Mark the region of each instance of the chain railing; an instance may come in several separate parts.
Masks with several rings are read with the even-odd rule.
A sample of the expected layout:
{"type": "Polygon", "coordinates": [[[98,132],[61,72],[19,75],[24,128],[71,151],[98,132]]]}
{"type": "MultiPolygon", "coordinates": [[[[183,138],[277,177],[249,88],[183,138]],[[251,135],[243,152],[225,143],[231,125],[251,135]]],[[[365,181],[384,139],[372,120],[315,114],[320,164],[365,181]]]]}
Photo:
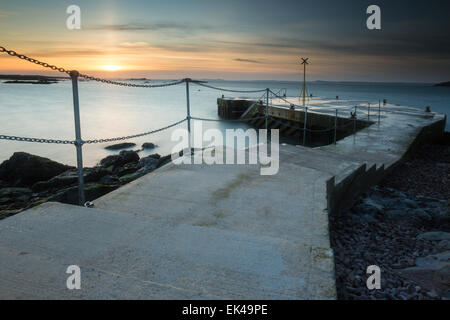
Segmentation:
{"type": "MultiPolygon", "coordinates": [[[[279,124],[299,130],[303,130],[303,144],[306,145],[306,132],[326,132],[334,130],[334,142],[336,144],[337,128],[338,109],[336,109],[334,127],[322,130],[313,129],[307,128],[308,114],[308,107],[296,105],[287,100],[284,93],[283,97],[278,94],[282,91],[275,93],[270,88],[254,90],[237,90],[209,85],[202,81],[194,80],[187,78],[160,84],[140,84],[117,81],[90,76],[85,74],[81,74],[75,70],[70,70],[49,64],[5,48],[6,47],[0,46],[0,53],[5,53],[9,55],[41,66],[56,71],[67,74],[71,78],[72,84],[75,130],[75,140],[66,140],[50,139],[4,135],[0,135],[0,140],[5,140],[54,144],[70,144],[76,146],[77,156],[78,186],[79,205],[85,205],[82,147],[85,144],[93,144],[125,140],[145,136],[166,130],[170,128],[178,125],[186,121],[187,125],[189,141],[189,150],[191,150],[191,119],[202,121],[220,121],[243,122],[265,119],[265,128],[268,129],[269,118],[279,124]],[[173,86],[186,83],[186,118],[157,129],[137,134],[110,138],[83,140],[81,134],[80,116],[78,90],[78,80],[80,77],[84,79],[112,85],[142,88],[159,88],[173,86]],[[191,116],[190,109],[190,92],[189,85],[190,83],[211,89],[225,92],[244,93],[264,93],[252,106],[265,100],[265,111],[263,116],[249,117],[242,117],[238,119],[213,119],[191,116]],[[269,100],[271,95],[289,104],[290,108],[304,108],[304,120],[303,129],[286,124],[269,115],[269,100]]],[[[354,120],[352,123],[356,124],[356,106],[355,109],[354,120]]],[[[368,121],[370,118],[370,104],[368,111],[368,121]]],[[[380,121],[380,105],[379,107],[378,122],[380,121]]]]}

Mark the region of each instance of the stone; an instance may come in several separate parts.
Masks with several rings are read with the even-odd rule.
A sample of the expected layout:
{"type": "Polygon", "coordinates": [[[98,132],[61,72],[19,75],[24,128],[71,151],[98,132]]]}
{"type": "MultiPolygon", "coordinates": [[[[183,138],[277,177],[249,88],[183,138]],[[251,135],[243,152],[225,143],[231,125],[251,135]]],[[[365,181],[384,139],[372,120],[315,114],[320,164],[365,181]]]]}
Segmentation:
{"type": "Polygon", "coordinates": [[[435,247],[440,252],[450,250],[450,240],[442,240],[438,242],[435,247]]]}
{"type": "Polygon", "coordinates": [[[119,156],[123,159],[123,163],[138,163],[140,158],[136,151],[130,151],[124,150],[119,153],[119,156]]]}
{"type": "Polygon", "coordinates": [[[139,161],[139,155],[134,151],[128,151],[124,150],[119,153],[119,155],[114,155],[108,156],[100,161],[100,165],[110,171],[110,172],[127,163],[138,163],[139,161]],[[109,167],[113,167],[111,171],[109,167]]]}
{"type": "Polygon", "coordinates": [[[430,232],[426,232],[418,235],[417,238],[423,240],[435,241],[450,240],[450,233],[448,232],[436,231],[432,231],[430,232]]]}
{"type": "Polygon", "coordinates": [[[119,184],[120,182],[119,178],[115,175],[107,175],[103,177],[98,181],[101,184],[107,184],[105,185],[115,184],[119,184]]]}
{"type": "MultiPolygon", "coordinates": [[[[32,186],[32,190],[36,192],[40,192],[46,190],[51,190],[64,188],[74,184],[77,184],[78,180],[78,171],[75,169],[64,172],[61,174],[46,181],[41,181],[36,183],[32,186]]],[[[94,167],[92,168],[84,168],[83,173],[84,182],[86,183],[98,181],[100,179],[104,176],[108,174],[107,170],[101,167],[94,167]]]]}
{"type": "Polygon", "coordinates": [[[153,143],[149,142],[146,142],[142,144],[142,148],[145,149],[152,149],[156,147],[157,146],[153,143]]]}
{"type": "Polygon", "coordinates": [[[133,147],[137,145],[135,143],[123,142],[125,143],[120,143],[112,145],[106,146],[105,149],[112,150],[118,150],[133,147]]]}
{"type": "Polygon", "coordinates": [[[17,152],[12,155],[10,159],[3,162],[0,166],[0,179],[7,182],[9,185],[17,187],[28,187],[39,181],[44,181],[52,178],[68,170],[74,168],[54,161],[49,159],[23,152],[17,152]]]}
{"type": "MultiPolygon", "coordinates": [[[[86,201],[92,201],[116,189],[119,185],[107,185],[96,183],[90,183],[86,184],[84,189],[86,201]]],[[[78,205],[78,187],[74,186],[63,190],[50,198],[49,201],[55,201],[69,204],[73,204],[78,205]]]]}
{"type": "Polygon", "coordinates": [[[31,198],[32,194],[32,190],[28,188],[8,187],[10,188],[4,188],[0,189],[0,203],[3,204],[19,201],[23,202],[27,201],[31,198]]]}
{"type": "Polygon", "coordinates": [[[133,164],[128,164],[123,167],[118,169],[115,175],[119,177],[136,172],[139,168],[137,165],[133,164]]]}
{"type": "Polygon", "coordinates": [[[144,168],[145,168],[148,170],[153,170],[157,168],[159,161],[159,159],[155,159],[155,158],[151,156],[146,156],[148,157],[144,157],[139,160],[139,167],[144,168]]]}

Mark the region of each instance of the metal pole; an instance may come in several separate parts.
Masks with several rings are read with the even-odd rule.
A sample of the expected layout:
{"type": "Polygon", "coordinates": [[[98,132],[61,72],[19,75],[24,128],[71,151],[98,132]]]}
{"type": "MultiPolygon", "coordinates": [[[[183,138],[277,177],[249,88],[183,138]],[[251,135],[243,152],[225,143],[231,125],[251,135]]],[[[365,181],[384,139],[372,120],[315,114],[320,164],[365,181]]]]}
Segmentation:
{"type": "Polygon", "coordinates": [[[336,109],[335,114],[334,129],[334,144],[336,144],[337,134],[337,121],[338,109],[336,109]]]}
{"type": "Polygon", "coordinates": [[[265,127],[267,131],[267,135],[268,133],[268,124],[269,108],[269,88],[267,88],[266,91],[266,103],[265,120],[265,127]]]}
{"type": "Polygon", "coordinates": [[[191,79],[187,78],[186,80],[185,78],[186,84],[186,94],[187,112],[187,120],[188,138],[189,143],[188,141],[189,154],[192,154],[191,143],[191,125],[190,104],[189,87],[189,83],[191,79]]]}
{"type": "Polygon", "coordinates": [[[378,124],[380,124],[380,120],[381,106],[381,102],[379,99],[378,117],[378,124]]]}
{"type": "Polygon", "coordinates": [[[304,63],[304,75],[303,90],[303,106],[305,106],[305,102],[306,88],[306,63],[304,63]]]}
{"type": "Polygon", "coordinates": [[[356,112],[357,114],[357,106],[353,107],[355,108],[354,111],[355,109],[354,114],[354,134],[356,131],[357,115],[356,112]]]}
{"type": "Polygon", "coordinates": [[[75,141],[75,145],[77,153],[77,159],[78,181],[78,195],[79,205],[83,206],[85,203],[84,182],[83,173],[82,148],[83,142],[81,138],[80,115],[79,106],[78,83],[78,78],[79,74],[78,71],[72,70],[70,74],[72,81],[73,97],[74,111],[75,133],[76,140],[75,141]]]}
{"type": "Polygon", "coordinates": [[[308,107],[305,107],[305,114],[304,121],[303,138],[303,144],[305,147],[306,141],[306,135],[307,123],[307,119],[308,107]]]}
{"type": "Polygon", "coordinates": [[[368,121],[370,121],[370,103],[368,103],[368,121]]]}

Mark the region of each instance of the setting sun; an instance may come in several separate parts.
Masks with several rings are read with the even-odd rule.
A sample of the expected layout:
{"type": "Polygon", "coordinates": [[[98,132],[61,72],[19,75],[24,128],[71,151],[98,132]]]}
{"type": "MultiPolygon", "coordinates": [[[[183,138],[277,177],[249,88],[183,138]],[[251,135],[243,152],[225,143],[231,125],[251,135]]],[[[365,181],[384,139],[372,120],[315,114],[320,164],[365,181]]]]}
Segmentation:
{"type": "Polygon", "coordinates": [[[106,66],[102,66],[101,68],[106,71],[116,71],[121,70],[121,67],[117,65],[104,65],[106,66]]]}

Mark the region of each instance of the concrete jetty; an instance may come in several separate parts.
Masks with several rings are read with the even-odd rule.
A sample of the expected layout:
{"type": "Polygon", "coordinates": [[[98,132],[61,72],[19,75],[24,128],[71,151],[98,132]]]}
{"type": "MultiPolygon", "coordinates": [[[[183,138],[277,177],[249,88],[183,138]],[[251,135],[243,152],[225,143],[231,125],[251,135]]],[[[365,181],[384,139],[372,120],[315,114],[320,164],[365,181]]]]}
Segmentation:
{"type": "MultiPolygon", "coordinates": [[[[0,221],[0,298],[5,299],[229,299],[336,299],[334,261],[328,232],[328,215],[351,204],[357,196],[379,181],[416,146],[441,134],[445,127],[445,115],[393,107],[383,115],[383,121],[365,127],[333,144],[314,148],[292,145],[280,145],[279,173],[272,176],[260,176],[260,165],[176,165],[171,163],[96,200],[94,209],[56,203],[46,203],[0,221]],[[81,267],[81,290],[66,289],[67,269],[71,264],[81,267]]],[[[256,152],[252,146],[246,152],[256,152]]]]}

